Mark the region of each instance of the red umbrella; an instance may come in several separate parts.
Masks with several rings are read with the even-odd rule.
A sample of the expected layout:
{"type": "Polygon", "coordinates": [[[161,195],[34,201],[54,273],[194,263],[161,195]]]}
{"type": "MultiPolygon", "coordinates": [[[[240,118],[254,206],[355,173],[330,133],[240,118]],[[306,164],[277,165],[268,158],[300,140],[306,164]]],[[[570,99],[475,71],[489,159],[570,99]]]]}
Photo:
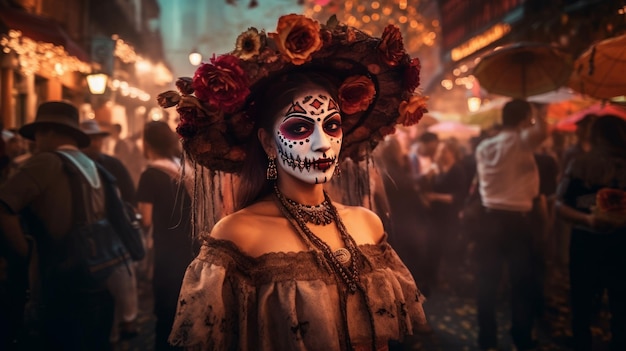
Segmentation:
{"type": "Polygon", "coordinates": [[[582,119],[585,115],[590,114],[594,114],[599,116],[611,114],[626,119],[626,109],[610,104],[603,104],[599,103],[568,116],[556,123],[555,128],[561,131],[576,131],[576,122],[582,119]]]}

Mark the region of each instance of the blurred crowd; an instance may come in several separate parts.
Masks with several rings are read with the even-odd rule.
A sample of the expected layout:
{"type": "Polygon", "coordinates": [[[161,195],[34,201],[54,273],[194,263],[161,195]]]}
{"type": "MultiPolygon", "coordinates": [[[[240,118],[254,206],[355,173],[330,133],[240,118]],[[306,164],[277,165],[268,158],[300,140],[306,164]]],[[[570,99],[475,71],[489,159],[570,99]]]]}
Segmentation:
{"type": "MultiPolygon", "coordinates": [[[[155,350],[172,350],[167,341],[176,309],[180,284],[187,266],[198,251],[191,237],[191,194],[180,182],[182,149],[177,136],[167,122],[152,121],[145,124],[140,134],[121,137],[124,133],[120,124],[103,124],[91,119],[79,123],[76,108],[65,102],[42,103],[32,127],[34,133],[24,133],[25,129],[3,130],[0,142],[0,192],[2,199],[0,261],[0,349],[5,350],[112,350],[119,349],[123,342],[136,338],[141,331],[138,320],[139,315],[152,315],[156,322],[153,330],[146,331],[154,338],[155,350]],[[69,150],[77,156],[79,169],[92,180],[98,177],[88,171],[97,163],[114,177],[122,200],[140,219],[146,257],[135,262],[129,258],[111,273],[103,287],[87,289],[72,282],[50,294],[50,284],[41,298],[34,289],[46,284],[47,268],[37,265],[36,261],[46,259],[46,247],[37,247],[31,243],[57,242],[55,223],[67,223],[68,229],[82,225],[75,215],[77,211],[66,206],[72,196],[65,185],[67,181],[56,158],[45,160],[55,150],[69,150]],[[9,233],[8,217],[22,220],[20,236],[29,238],[28,254],[22,255],[16,242],[9,233]],[[153,304],[148,304],[149,311],[141,311],[146,305],[139,302],[141,286],[148,290],[153,304]],[[32,213],[41,219],[42,230],[32,229],[25,213],[32,213]],[[52,320],[40,320],[38,309],[45,308],[47,314],[53,315],[51,304],[58,313],[52,320]],[[61,110],[45,112],[45,106],[61,110]],[[8,199],[22,198],[14,204],[8,199]]],[[[97,209],[98,190],[87,196],[97,209]]]]}
{"type": "Polygon", "coordinates": [[[410,270],[426,296],[451,291],[475,298],[478,314],[478,344],[484,351],[498,348],[496,314],[497,292],[509,291],[511,308],[511,339],[519,351],[538,348],[532,328],[543,317],[545,280],[549,278],[548,267],[569,273],[573,339],[571,348],[575,350],[592,350],[590,326],[599,306],[608,298],[611,314],[612,350],[626,349],[622,335],[626,335],[624,299],[626,288],[622,274],[624,269],[623,248],[626,209],[619,199],[626,186],[626,121],[616,116],[587,115],[576,123],[576,133],[563,134],[546,125],[546,106],[513,99],[502,108],[503,121],[475,137],[442,139],[436,134],[414,127],[400,129],[375,150],[375,161],[379,169],[387,196],[387,211],[383,211],[390,224],[390,241],[410,270]],[[604,191],[616,191],[618,209],[603,211],[595,199],[604,191]]]}

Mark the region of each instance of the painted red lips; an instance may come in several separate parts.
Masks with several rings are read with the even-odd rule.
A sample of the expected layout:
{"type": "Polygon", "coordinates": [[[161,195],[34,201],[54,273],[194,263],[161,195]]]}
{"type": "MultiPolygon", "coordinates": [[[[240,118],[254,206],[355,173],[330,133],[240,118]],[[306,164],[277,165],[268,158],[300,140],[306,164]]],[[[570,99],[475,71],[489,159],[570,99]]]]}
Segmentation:
{"type": "Polygon", "coordinates": [[[333,164],[333,160],[331,159],[321,159],[314,162],[318,169],[325,171],[329,169],[332,165],[333,164]]]}

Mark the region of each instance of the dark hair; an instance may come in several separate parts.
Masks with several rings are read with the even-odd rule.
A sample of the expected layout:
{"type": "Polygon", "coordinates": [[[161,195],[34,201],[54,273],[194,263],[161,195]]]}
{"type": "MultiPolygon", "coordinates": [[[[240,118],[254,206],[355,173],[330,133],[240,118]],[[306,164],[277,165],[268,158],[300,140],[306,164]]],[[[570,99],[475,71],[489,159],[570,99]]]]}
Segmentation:
{"type": "Polygon", "coordinates": [[[167,123],[162,121],[152,121],[145,124],[143,135],[143,140],[144,146],[148,146],[156,154],[161,157],[168,158],[179,157],[181,153],[180,144],[176,135],[167,123]]]}
{"type": "Polygon", "coordinates": [[[502,126],[506,128],[514,128],[518,126],[531,115],[531,107],[530,103],[524,100],[519,99],[515,99],[506,103],[503,108],[502,113],[502,126]]]}
{"type": "Polygon", "coordinates": [[[417,139],[418,142],[427,143],[431,142],[435,142],[439,141],[438,135],[434,133],[430,132],[424,132],[424,133],[420,135],[417,139]]]}
{"type": "Polygon", "coordinates": [[[301,71],[282,74],[256,87],[249,101],[250,105],[250,115],[255,121],[255,127],[254,132],[246,150],[246,160],[240,174],[240,180],[237,194],[236,209],[241,209],[252,204],[271,192],[271,183],[266,180],[266,171],[268,164],[267,156],[257,135],[258,130],[262,128],[272,135],[273,126],[279,111],[292,102],[299,93],[306,89],[317,87],[324,89],[337,101],[337,85],[333,83],[332,78],[321,72],[315,71],[301,71]]]}
{"type": "Polygon", "coordinates": [[[623,119],[615,115],[605,115],[597,117],[591,126],[590,135],[590,142],[594,147],[605,148],[616,150],[622,150],[626,153],[626,120],[623,119]]]}

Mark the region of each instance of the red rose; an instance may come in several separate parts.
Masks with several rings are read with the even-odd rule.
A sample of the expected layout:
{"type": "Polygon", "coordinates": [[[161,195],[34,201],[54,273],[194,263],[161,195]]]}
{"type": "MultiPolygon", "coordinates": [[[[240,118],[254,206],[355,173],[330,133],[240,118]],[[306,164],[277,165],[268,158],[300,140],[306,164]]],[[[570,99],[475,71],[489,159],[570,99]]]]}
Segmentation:
{"type": "Polygon", "coordinates": [[[339,102],[342,111],[348,115],[367,110],[374,98],[376,93],[373,82],[368,78],[364,76],[353,76],[347,78],[340,87],[338,92],[339,102]]]}
{"type": "Polygon", "coordinates": [[[403,43],[402,35],[398,27],[392,25],[388,25],[384,30],[379,48],[383,55],[383,59],[388,65],[392,66],[396,66],[406,54],[403,43]]]}
{"type": "Polygon", "coordinates": [[[596,204],[599,210],[603,212],[612,213],[617,213],[626,214],[626,192],[618,189],[607,188],[603,188],[597,192],[596,197],[596,204]]]}
{"type": "Polygon", "coordinates": [[[408,66],[405,74],[406,80],[407,90],[412,93],[420,84],[420,76],[421,64],[419,58],[413,58],[410,62],[409,66],[408,66]]]}
{"type": "Polygon", "coordinates": [[[198,110],[193,108],[187,107],[178,107],[177,110],[180,119],[176,131],[181,138],[186,139],[191,138],[196,135],[198,128],[197,122],[198,116],[198,110]]]}
{"type": "Polygon", "coordinates": [[[238,58],[232,55],[223,55],[215,58],[215,56],[211,59],[211,63],[204,63],[197,69],[194,75],[192,85],[195,91],[197,98],[208,103],[211,107],[216,108],[228,113],[234,112],[244,103],[250,92],[249,87],[249,81],[243,69],[240,67],[238,58]]]}

